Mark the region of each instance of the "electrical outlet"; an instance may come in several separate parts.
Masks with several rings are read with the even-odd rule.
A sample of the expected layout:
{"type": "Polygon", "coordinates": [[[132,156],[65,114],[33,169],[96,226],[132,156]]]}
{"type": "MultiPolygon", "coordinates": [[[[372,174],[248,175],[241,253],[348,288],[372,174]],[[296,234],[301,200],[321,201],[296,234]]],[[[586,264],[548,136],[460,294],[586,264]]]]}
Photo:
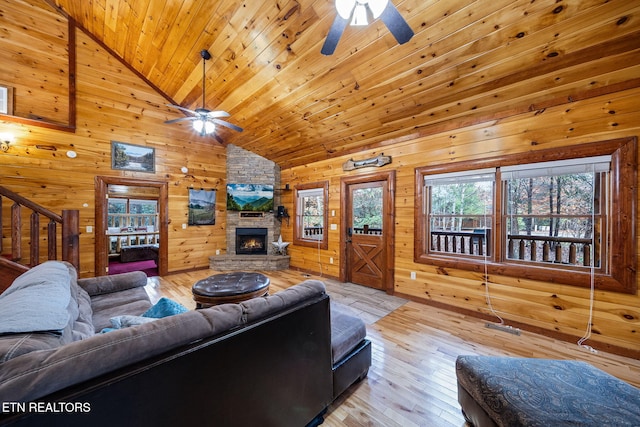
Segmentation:
{"type": "Polygon", "coordinates": [[[92,233],[93,231],[93,227],[91,226],[86,226],[86,232],[88,233],[92,233]]]}
{"type": "Polygon", "coordinates": [[[413,272],[413,270],[410,274],[411,281],[412,280],[416,280],[416,272],[413,272]]]}
{"type": "Polygon", "coordinates": [[[182,223],[184,224],[182,224],[182,229],[186,229],[187,228],[187,224],[182,223]]]}
{"type": "Polygon", "coordinates": [[[216,253],[215,251],[216,255],[220,255],[220,249],[216,249],[216,253]]]}
{"type": "Polygon", "coordinates": [[[334,259],[335,258],[331,257],[329,259],[330,264],[334,264],[334,259]]]}

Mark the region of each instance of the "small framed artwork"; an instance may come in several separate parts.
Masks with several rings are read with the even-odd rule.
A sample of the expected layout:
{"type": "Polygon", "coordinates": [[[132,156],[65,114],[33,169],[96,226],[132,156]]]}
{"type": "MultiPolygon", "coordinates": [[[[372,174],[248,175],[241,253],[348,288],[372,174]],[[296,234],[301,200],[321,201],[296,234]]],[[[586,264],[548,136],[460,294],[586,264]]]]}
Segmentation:
{"type": "Polygon", "coordinates": [[[13,88],[11,87],[0,85],[0,114],[13,115],[13,88]]]}
{"type": "Polygon", "coordinates": [[[124,143],[116,141],[111,141],[112,169],[155,173],[155,148],[147,147],[124,143]]]}
{"type": "Polygon", "coordinates": [[[188,225],[215,225],[216,192],[215,190],[193,189],[189,189],[188,221],[188,225]]]}

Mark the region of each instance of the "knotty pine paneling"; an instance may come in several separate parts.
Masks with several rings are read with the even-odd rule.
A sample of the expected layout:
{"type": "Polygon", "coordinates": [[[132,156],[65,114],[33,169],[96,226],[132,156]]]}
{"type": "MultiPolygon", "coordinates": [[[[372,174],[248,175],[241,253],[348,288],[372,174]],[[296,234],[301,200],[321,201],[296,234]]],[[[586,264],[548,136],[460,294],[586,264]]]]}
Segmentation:
{"type": "MultiPolygon", "coordinates": [[[[321,264],[323,274],[339,277],[340,241],[344,234],[340,222],[340,179],[372,171],[368,169],[344,172],[341,165],[347,160],[373,157],[381,152],[392,157],[393,163],[384,167],[396,169],[396,209],[395,274],[394,292],[420,300],[491,315],[486,299],[486,287],[483,273],[441,268],[413,262],[414,240],[414,168],[424,166],[554,147],[564,149],[582,143],[640,135],[640,88],[609,94],[511,117],[460,128],[370,151],[282,170],[282,182],[292,184],[328,179],[330,184],[329,210],[336,210],[336,217],[329,217],[329,222],[338,224],[338,231],[329,231],[329,249],[320,253],[320,262],[327,262],[330,256],[334,258],[334,265],[321,264]],[[409,279],[412,271],[417,273],[417,280],[409,279]]],[[[489,288],[493,309],[505,319],[580,338],[587,328],[590,290],[585,288],[490,275],[489,288]]],[[[601,291],[596,291],[593,320],[593,339],[604,345],[621,347],[639,353],[640,347],[637,332],[640,325],[640,296],[601,291]]],[[[290,245],[292,268],[319,272],[318,249],[290,245]]],[[[283,228],[283,240],[293,241],[293,225],[283,228]]],[[[293,201],[284,200],[291,212],[293,201]]]]}
{"type": "Polygon", "coordinates": [[[27,118],[41,117],[49,121],[68,125],[69,111],[69,80],[68,27],[67,22],[52,8],[38,2],[37,7],[27,0],[0,1],[0,31],[2,41],[0,43],[0,84],[14,88],[14,115],[27,118]]]}
{"type": "MultiPolygon", "coordinates": [[[[169,272],[208,267],[208,257],[217,249],[226,247],[224,206],[225,198],[226,155],[224,147],[211,138],[204,139],[193,135],[185,126],[165,125],[164,120],[176,117],[175,113],[165,106],[166,100],[82,32],[77,31],[77,128],[75,133],[51,130],[43,128],[0,121],[0,132],[13,132],[16,141],[7,153],[0,153],[0,184],[58,213],[63,209],[78,209],[80,213],[80,276],[94,276],[95,233],[86,231],[86,226],[96,227],[94,179],[95,175],[127,177],[168,182],[169,204],[169,221],[168,252],[168,268],[169,272]],[[156,172],[150,173],[111,170],[111,144],[112,140],[155,148],[156,172]],[[216,226],[181,227],[187,222],[188,187],[218,189],[216,226]],[[74,160],[66,156],[67,150],[73,150],[78,154],[74,160]],[[190,169],[186,175],[180,171],[182,165],[190,169]]],[[[35,73],[37,64],[26,62],[15,62],[18,74],[35,73]]],[[[31,101],[16,97],[16,107],[37,111],[40,103],[47,103],[45,96],[36,105],[24,104],[31,101]]],[[[66,56],[51,58],[54,63],[46,66],[66,70],[66,56]]],[[[9,247],[9,223],[3,223],[2,235],[4,247],[9,247]]],[[[22,243],[28,257],[28,239],[22,243]]],[[[8,203],[4,203],[3,212],[8,208],[8,203]]],[[[41,221],[41,230],[47,226],[41,221]]],[[[41,248],[41,255],[47,254],[41,248]]],[[[28,224],[28,218],[22,222],[28,224]]]]}

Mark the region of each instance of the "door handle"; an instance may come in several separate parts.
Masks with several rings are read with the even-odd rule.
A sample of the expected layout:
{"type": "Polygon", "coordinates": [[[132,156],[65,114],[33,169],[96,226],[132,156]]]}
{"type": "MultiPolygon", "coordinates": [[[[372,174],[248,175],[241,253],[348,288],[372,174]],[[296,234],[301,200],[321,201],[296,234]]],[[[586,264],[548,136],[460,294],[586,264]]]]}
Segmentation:
{"type": "Polygon", "coordinates": [[[352,228],[348,227],[350,228],[347,228],[347,237],[346,242],[349,243],[353,240],[351,240],[352,232],[352,228]]]}

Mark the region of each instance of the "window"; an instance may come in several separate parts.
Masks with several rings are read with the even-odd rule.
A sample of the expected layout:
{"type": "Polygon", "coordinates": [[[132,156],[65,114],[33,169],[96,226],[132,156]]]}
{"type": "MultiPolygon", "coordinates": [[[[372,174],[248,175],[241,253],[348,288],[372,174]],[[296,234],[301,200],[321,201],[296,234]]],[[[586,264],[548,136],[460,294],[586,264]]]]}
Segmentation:
{"type": "Polygon", "coordinates": [[[635,219],[637,147],[635,138],[581,145],[568,150],[543,150],[525,155],[501,157],[436,167],[416,168],[416,244],[415,261],[445,267],[459,268],[538,280],[589,287],[593,276],[596,288],[634,293],[637,288],[635,281],[635,219]]]}
{"type": "Polygon", "coordinates": [[[136,228],[145,227],[152,227],[156,225],[157,211],[157,200],[125,199],[127,198],[108,198],[108,227],[132,227],[136,228]]]}
{"type": "Polygon", "coordinates": [[[295,186],[295,227],[294,244],[304,246],[309,246],[318,247],[324,250],[328,248],[327,232],[326,228],[327,224],[328,182],[322,183],[302,184],[295,186]]]}
{"type": "Polygon", "coordinates": [[[427,234],[428,244],[426,248],[427,253],[438,254],[447,254],[471,258],[488,256],[493,251],[490,244],[492,235],[495,170],[490,169],[433,175],[425,177],[424,183],[427,196],[427,234]]]}
{"type": "Polygon", "coordinates": [[[585,158],[563,161],[538,163],[501,168],[501,177],[503,184],[503,223],[505,227],[504,242],[506,260],[537,264],[542,263],[552,263],[561,268],[595,268],[605,271],[606,266],[602,257],[602,242],[607,241],[606,232],[609,178],[611,156],[603,156],[596,158],[585,158]]]}

